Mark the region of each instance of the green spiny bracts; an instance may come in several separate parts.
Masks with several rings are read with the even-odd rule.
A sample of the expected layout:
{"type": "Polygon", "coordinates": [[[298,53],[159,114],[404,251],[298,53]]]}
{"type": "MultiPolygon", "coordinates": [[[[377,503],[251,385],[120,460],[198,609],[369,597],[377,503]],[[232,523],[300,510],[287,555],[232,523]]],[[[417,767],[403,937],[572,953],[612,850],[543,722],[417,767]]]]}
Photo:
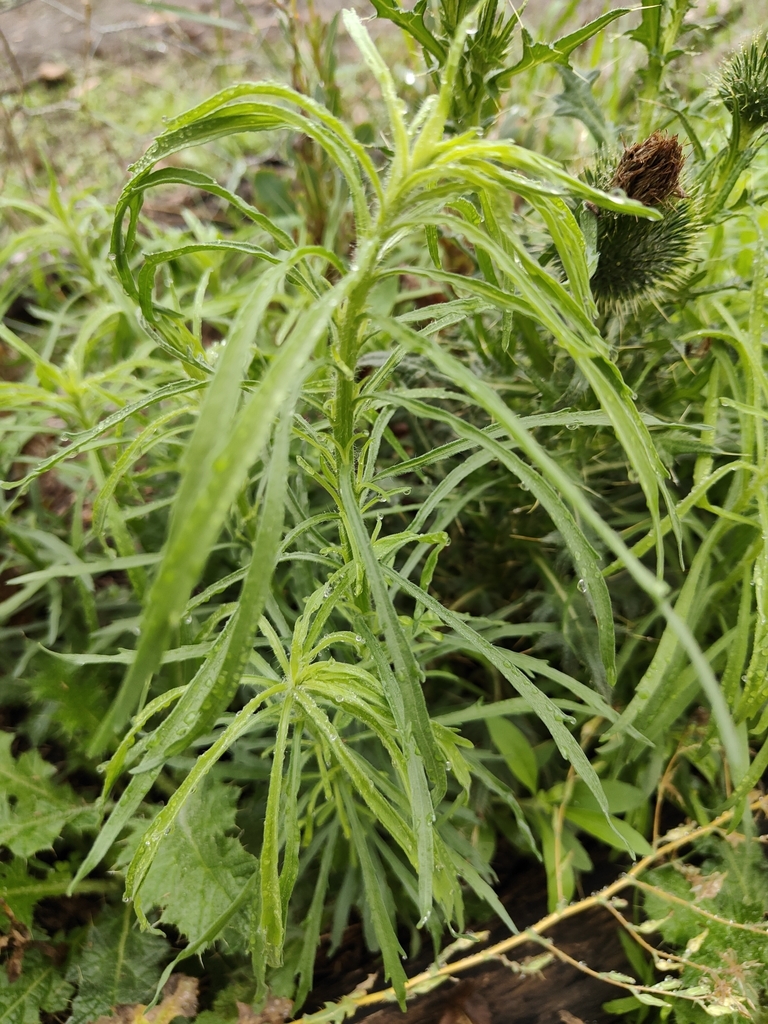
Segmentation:
{"type": "Polygon", "coordinates": [[[722,68],[717,90],[729,112],[737,114],[742,124],[751,135],[762,126],[768,124],[768,35],[761,44],[757,38],[732,56],[722,68]]]}
{"type": "Polygon", "coordinates": [[[694,200],[685,193],[679,181],[685,160],[679,140],[657,131],[644,141],[626,148],[617,163],[604,159],[585,174],[589,182],[606,191],[621,189],[629,197],[662,209],[664,219],[652,222],[595,208],[588,204],[597,221],[596,242],[599,260],[591,281],[594,298],[601,311],[618,313],[627,312],[656,297],[679,282],[691,263],[691,255],[697,231],[694,200]]]}

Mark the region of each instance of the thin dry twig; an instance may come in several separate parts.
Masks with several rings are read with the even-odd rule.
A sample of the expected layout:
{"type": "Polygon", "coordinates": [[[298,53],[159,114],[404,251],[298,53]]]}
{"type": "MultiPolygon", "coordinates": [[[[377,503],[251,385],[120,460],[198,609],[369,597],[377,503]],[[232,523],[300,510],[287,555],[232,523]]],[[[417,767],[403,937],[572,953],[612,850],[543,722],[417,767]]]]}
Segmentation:
{"type": "MultiPolygon", "coordinates": [[[[620,892],[630,886],[636,886],[658,892],[654,887],[640,881],[639,876],[659,861],[675,853],[680,849],[722,828],[733,817],[734,809],[728,809],[706,826],[691,829],[677,830],[673,838],[636,863],[630,870],[602,889],[579,901],[548,914],[526,930],[485,949],[456,961],[432,967],[408,980],[405,985],[406,993],[412,993],[427,984],[432,986],[457,974],[496,959],[529,941],[537,942],[556,955],[562,954],[541,934],[559,923],[597,906],[603,906],[620,892]]],[[[672,902],[679,902],[703,916],[722,924],[768,937],[768,931],[759,927],[732,922],[702,910],[689,902],[663,893],[672,902]]],[[[396,995],[391,987],[362,995],[352,1001],[356,1008],[396,1000],[396,995]]],[[[752,803],[751,810],[755,811],[765,806],[765,798],[761,797],[752,803]]],[[[616,984],[610,977],[593,972],[601,980],[616,984]]],[[[580,963],[570,960],[577,968],[582,969],[580,963]]],[[[632,988],[643,990],[642,986],[633,984],[632,988]]]]}

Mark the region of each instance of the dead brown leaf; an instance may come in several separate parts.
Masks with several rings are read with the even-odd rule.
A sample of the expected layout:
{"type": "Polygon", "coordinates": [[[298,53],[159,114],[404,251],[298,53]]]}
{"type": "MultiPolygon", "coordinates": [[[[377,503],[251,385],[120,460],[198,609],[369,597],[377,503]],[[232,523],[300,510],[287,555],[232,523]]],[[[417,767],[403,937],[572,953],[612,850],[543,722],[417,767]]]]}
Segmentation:
{"type": "Polygon", "coordinates": [[[705,876],[698,867],[688,864],[680,864],[678,869],[686,878],[691,886],[695,902],[705,899],[714,899],[720,892],[727,877],[727,872],[712,872],[705,876]]]}
{"type": "Polygon", "coordinates": [[[562,1024],[584,1024],[584,1021],[567,1010],[562,1009],[558,1011],[562,1024]]]}
{"type": "Polygon", "coordinates": [[[21,973],[25,952],[31,941],[31,936],[29,930],[23,923],[18,921],[9,906],[4,900],[0,899],[0,909],[9,920],[8,933],[0,933],[0,954],[4,957],[7,977],[10,983],[16,982],[21,973]]]}
{"type": "Polygon", "coordinates": [[[290,1016],[294,1005],[291,1000],[279,997],[270,997],[262,1010],[258,1013],[248,1004],[241,1002],[236,1002],[238,1013],[238,1024],[283,1024],[290,1016]]]}
{"type": "Polygon", "coordinates": [[[358,984],[350,995],[354,998],[362,996],[368,993],[372,988],[378,976],[378,972],[374,972],[367,975],[367,977],[359,984],[358,984]]]}
{"type": "Polygon", "coordinates": [[[180,1016],[193,1019],[197,1013],[199,979],[181,974],[173,974],[168,980],[163,989],[163,998],[158,1005],[146,1013],[145,1019],[153,1024],[167,1024],[175,1017],[180,1016]]]}
{"type": "Polygon", "coordinates": [[[115,1007],[114,1015],[110,1016],[102,1016],[96,1019],[95,1024],[139,1024],[143,1019],[143,1012],[145,1008],[143,1004],[120,1004],[115,1007]]]}
{"type": "Polygon", "coordinates": [[[163,989],[163,999],[154,1007],[145,1013],[146,1007],[142,1004],[125,1004],[116,1006],[113,1016],[103,1016],[97,1019],[95,1024],[167,1024],[176,1017],[194,1018],[197,1014],[199,979],[181,974],[174,974],[168,980],[163,989]]]}

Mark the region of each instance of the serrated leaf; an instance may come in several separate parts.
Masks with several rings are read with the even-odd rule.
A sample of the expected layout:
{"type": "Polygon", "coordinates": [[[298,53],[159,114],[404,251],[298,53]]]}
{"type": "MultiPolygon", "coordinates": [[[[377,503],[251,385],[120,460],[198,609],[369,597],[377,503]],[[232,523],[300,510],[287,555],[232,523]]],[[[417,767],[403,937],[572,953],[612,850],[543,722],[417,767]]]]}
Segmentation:
{"type": "Polygon", "coordinates": [[[36,750],[25,751],[15,760],[11,752],[13,733],[3,731],[0,735],[0,842],[18,856],[26,858],[43,849],[48,848],[61,833],[66,824],[78,824],[82,827],[89,823],[96,824],[95,812],[78,801],[71,789],[63,783],[54,785],[51,779],[57,769],[44,760],[36,750]]]}
{"type": "Polygon", "coordinates": [[[0,972],[0,1024],[39,1024],[41,1011],[48,1013],[60,1013],[66,1009],[72,991],[72,987],[49,960],[45,959],[38,950],[32,950],[25,955],[24,970],[21,977],[13,983],[9,982],[5,969],[0,972]]]}
{"type": "Polygon", "coordinates": [[[445,48],[425,26],[423,12],[418,10],[408,11],[403,10],[395,0],[371,0],[373,6],[378,17],[385,18],[391,21],[410,34],[428,52],[441,63],[445,58],[445,48]]]}
{"type": "MultiPolygon", "coordinates": [[[[39,881],[28,874],[25,859],[16,857],[9,863],[0,863],[0,898],[7,906],[18,921],[30,928],[32,924],[32,912],[37,899],[29,890],[33,883],[39,881]]],[[[5,914],[0,911],[0,928],[5,929],[8,920],[5,914]]]]}
{"type": "MultiPolygon", "coordinates": [[[[0,899],[6,903],[17,920],[31,929],[34,907],[38,901],[46,897],[59,896],[65,892],[71,880],[66,870],[66,865],[59,863],[56,870],[52,870],[43,878],[29,873],[25,859],[17,857],[7,863],[0,863],[0,899]]],[[[0,913],[0,922],[5,917],[0,913]]]]}
{"type": "Polygon", "coordinates": [[[571,117],[578,119],[584,124],[593,136],[598,146],[610,146],[613,141],[602,111],[592,92],[592,85],[600,72],[598,68],[583,76],[569,67],[558,66],[557,70],[563,81],[563,92],[554,97],[557,103],[555,111],[556,116],[571,117]]]}
{"type": "Polygon", "coordinates": [[[522,28],[522,39],[523,51],[521,59],[512,67],[501,72],[492,80],[500,88],[508,87],[511,77],[524,71],[532,69],[541,64],[553,63],[567,66],[569,57],[573,50],[596,34],[613,21],[631,11],[632,9],[618,8],[604,14],[573,32],[556,40],[554,43],[534,42],[532,36],[526,29],[522,28]]]}
{"type": "Polygon", "coordinates": [[[246,880],[256,869],[255,857],[248,854],[237,839],[228,835],[235,826],[236,807],[239,791],[234,787],[214,780],[208,775],[180,812],[170,834],[161,844],[141,888],[142,904],[146,907],[154,905],[162,908],[161,921],[175,925],[191,942],[195,942],[230,905],[241,891],[246,880]]]}
{"type": "Polygon", "coordinates": [[[131,907],[108,908],[89,929],[80,955],[68,974],[68,979],[78,984],[78,993],[73,1003],[68,1024],[82,1024],[112,1013],[117,1005],[141,1002],[147,1004],[152,996],[160,974],[160,963],[170,952],[167,942],[160,936],[139,931],[131,907]]]}

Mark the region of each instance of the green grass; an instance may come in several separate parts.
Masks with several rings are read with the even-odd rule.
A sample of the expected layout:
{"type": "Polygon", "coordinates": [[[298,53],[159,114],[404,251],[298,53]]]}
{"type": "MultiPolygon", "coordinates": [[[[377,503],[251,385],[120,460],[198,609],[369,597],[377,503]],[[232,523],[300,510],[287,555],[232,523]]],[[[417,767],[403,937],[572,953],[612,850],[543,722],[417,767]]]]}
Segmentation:
{"type": "MultiPolygon", "coordinates": [[[[235,997],[258,1005],[270,993],[304,1003],[321,934],[333,949],[354,917],[402,1004],[409,972],[402,958],[493,912],[514,932],[515,906],[504,908],[493,890],[496,843],[538,858],[553,913],[573,900],[593,857],[650,856],[660,837],[664,802],[703,827],[724,810],[752,844],[748,796],[765,771],[768,640],[766,457],[764,127],[741,119],[698,79],[667,71],[686,5],[647,8],[631,39],[610,15],[573,36],[575,5],[563,10],[554,45],[533,44],[487,2],[475,15],[446,3],[441,23],[417,24],[404,62],[421,71],[416,43],[428,51],[432,70],[401,88],[356,16],[344,20],[377,89],[363,118],[353,113],[351,72],[336,70],[331,31],[291,70],[292,86],[269,81],[232,86],[170,119],[143,156],[140,139],[158,109],[141,91],[121,141],[137,160],[114,208],[102,202],[117,176],[114,161],[93,164],[98,191],[72,190],[84,154],[56,148],[47,199],[7,188],[0,286],[5,379],[0,384],[4,502],[2,708],[19,741],[2,752],[0,895],[6,917],[48,941],[33,911],[37,900],[79,890],[106,902],[90,933],[65,925],[69,965],[58,971],[43,959],[0,993],[5,1015],[72,1009],[75,1024],[95,1018],[116,1002],[146,1002],[179,961],[206,953],[219,995],[210,1012],[229,1020],[235,997]],[[655,208],[591,187],[585,165],[615,160],[621,143],[656,128],[688,135],[681,205],[655,208]],[[664,229],[689,217],[693,249],[630,302],[596,307],[596,273],[625,285],[624,253],[668,252],[664,229]],[[642,90],[637,104],[609,72],[590,89],[564,62],[640,68],[642,90]]],[[[622,1007],[633,1014],[753,1010],[710,988],[656,989],[652,967],[622,1007]]],[[[691,29],[717,46],[722,25],[691,29]]]]}

